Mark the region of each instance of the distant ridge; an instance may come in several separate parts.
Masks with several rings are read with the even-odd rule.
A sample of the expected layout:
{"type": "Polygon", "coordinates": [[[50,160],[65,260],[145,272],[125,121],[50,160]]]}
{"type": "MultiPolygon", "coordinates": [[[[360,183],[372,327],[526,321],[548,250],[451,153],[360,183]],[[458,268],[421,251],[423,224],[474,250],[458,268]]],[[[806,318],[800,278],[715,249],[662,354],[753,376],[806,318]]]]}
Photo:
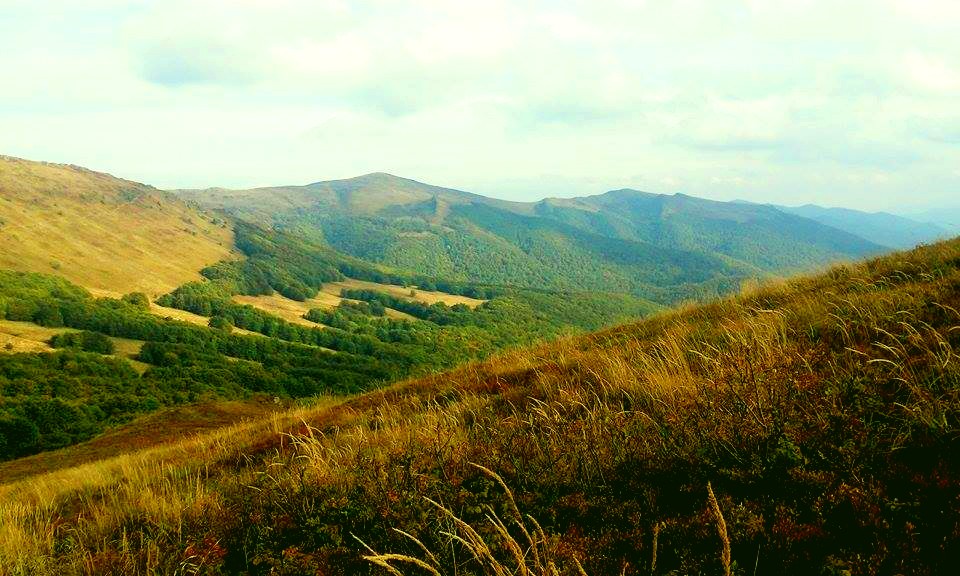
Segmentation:
{"type": "Polygon", "coordinates": [[[884,247],[847,231],[767,206],[711,201],[683,194],[665,195],[624,188],[592,196],[565,199],[547,198],[537,202],[510,202],[376,171],[352,178],[303,185],[234,190],[217,189],[176,191],[182,197],[242,220],[294,228],[319,236],[335,248],[361,258],[399,268],[414,269],[429,275],[551,289],[629,292],[666,303],[681,298],[715,294],[736,287],[743,278],[794,271],[882,252],[884,247]]]}
{"type": "MultiPolygon", "coordinates": [[[[810,204],[794,207],[770,204],[775,208],[782,211],[814,220],[826,225],[850,232],[879,245],[898,249],[911,248],[922,243],[927,243],[947,238],[952,233],[945,227],[931,222],[921,221],[885,212],[868,212],[845,208],[831,208],[810,204]]],[[[739,199],[736,203],[757,205],[739,199]]]]}

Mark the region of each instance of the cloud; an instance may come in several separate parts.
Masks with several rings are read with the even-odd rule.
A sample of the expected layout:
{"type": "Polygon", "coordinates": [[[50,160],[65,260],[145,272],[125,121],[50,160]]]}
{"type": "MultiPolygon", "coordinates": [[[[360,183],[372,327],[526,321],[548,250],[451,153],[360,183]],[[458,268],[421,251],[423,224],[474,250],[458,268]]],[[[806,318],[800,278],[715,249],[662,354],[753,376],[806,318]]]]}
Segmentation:
{"type": "Polygon", "coordinates": [[[155,44],[145,48],[139,56],[142,76],[146,81],[168,87],[176,87],[197,84],[216,84],[226,86],[250,83],[258,78],[257,63],[255,54],[241,55],[227,46],[216,42],[204,41],[187,41],[174,44],[155,44]]]}
{"type": "Polygon", "coordinates": [[[960,42],[950,24],[956,2],[784,0],[731,2],[695,0],[674,3],[628,0],[490,0],[481,3],[318,0],[213,0],[119,1],[13,0],[4,4],[0,27],[0,64],[5,72],[0,101],[0,151],[85,164],[163,186],[242,185],[308,181],[380,170],[516,198],[593,193],[610,186],[793,203],[819,201],[882,208],[955,192],[957,155],[956,102],[960,92],[960,42]],[[917,192],[917,182],[930,183],[930,193],[917,192]]]}

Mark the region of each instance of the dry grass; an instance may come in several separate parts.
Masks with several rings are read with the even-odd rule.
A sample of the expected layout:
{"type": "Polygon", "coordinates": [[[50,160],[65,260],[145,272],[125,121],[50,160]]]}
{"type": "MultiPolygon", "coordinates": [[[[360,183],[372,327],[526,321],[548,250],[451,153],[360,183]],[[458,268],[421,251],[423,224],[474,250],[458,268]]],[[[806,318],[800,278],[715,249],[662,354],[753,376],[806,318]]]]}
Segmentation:
{"type": "Polygon", "coordinates": [[[199,269],[221,260],[234,257],[232,233],[169,195],[147,186],[75,167],[0,157],[0,268],[58,274],[81,286],[124,293],[139,290],[154,298],[186,282],[199,279],[199,269]]]}
{"type": "Polygon", "coordinates": [[[360,289],[380,291],[410,301],[418,301],[429,305],[439,302],[452,306],[458,304],[464,304],[472,308],[482,304],[485,300],[433,291],[414,289],[415,296],[411,296],[411,288],[406,287],[352,279],[348,279],[341,282],[335,282],[324,284],[323,291],[331,295],[339,295],[343,289],[360,289]]]}
{"type": "Polygon", "coordinates": [[[201,326],[208,326],[210,318],[183,310],[161,306],[155,303],[151,302],[150,308],[150,312],[155,315],[162,318],[169,318],[201,326]]]}
{"type": "Polygon", "coordinates": [[[276,293],[275,294],[256,296],[236,295],[231,298],[236,303],[249,305],[281,318],[289,322],[310,327],[321,327],[324,326],[306,319],[303,317],[310,309],[327,306],[319,301],[312,299],[302,302],[293,300],[276,293]]]}
{"type": "Polygon", "coordinates": [[[144,341],[117,337],[111,337],[115,350],[113,356],[118,358],[122,358],[132,365],[135,370],[141,374],[145,373],[151,366],[136,359],[144,344],[144,341]]]}
{"type": "Polygon", "coordinates": [[[0,353],[35,352],[48,352],[53,350],[47,343],[53,336],[68,332],[76,332],[76,330],[65,328],[47,328],[28,322],[5,320],[0,320],[0,353]]]}
{"type": "MultiPolygon", "coordinates": [[[[329,309],[335,307],[345,299],[333,295],[328,291],[332,291],[328,286],[341,283],[326,284],[316,297],[302,302],[287,298],[277,293],[270,295],[253,296],[237,295],[233,296],[232,300],[240,304],[247,304],[296,324],[312,327],[323,327],[323,324],[315,323],[303,317],[313,308],[329,309]]],[[[402,312],[387,308],[386,313],[389,318],[415,320],[412,316],[402,312]]]]}
{"type": "MultiPolygon", "coordinates": [[[[95,559],[117,521],[132,518],[147,519],[169,536],[178,534],[184,520],[195,514],[217,510],[222,506],[219,495],[207,487],[217,473],[210,464],[233,462],[264,436],[282,434],[316,412],[336,403],[336,399],[318,399],[313,407],[295,409],[249,421],[223,426],[214,431],[197,434],[178,430],[176,434],[163,436],[164,443],[137,451],[130,451],[95,461],[0,484],[0,574],[101,574],[95,559]],[[76,545],[86,543],[92,546],[86,551],[75,554],[67,561],[55,560],[55,546],[66,536],[76,545]],[[63,524],[64,514],[74,517],[79,524],[72,529],[63,524]]],[[[181,567],[178,559],[166,558],[157,548],[148,548],[146,562],[142,563],[128,559],[119,572],[126,574],[149,574],[164,572],[159,566],[172,560],[182,573],[191,573],[189,562],[181,567]]],[[[155,416],[150,429],[155,432],[159,423],[155,416]]],[[[250,478],[250,472],[237,476],[241,480],[250,478]]],[[[68,449],[84,452],[84,447],[68,449]]]]}
{"type": "MultiPolygon", "coordinates": [[[[45,327],[29,322],[5,320],[0,320],[0,353],[13,353],[24,352],[35,353],[56,351],[48,343],[53,336],[65,333],[79,331],[71,328],[53,328],[45,327]],[[8,342],[11,346],[7,347],[8,342]]],[[[141,375],[148,369],[149,365],[135,360],[144,342],[130,339],[111,337],[115,347],[114,357],[126,359],[141,375]]]]}
{"type": "MultiPolygon", "coordinates": [[[[430,304],[437,302],[443,302],[449,305],[462,304],[474,307],[485,301],[476,299],[437,292],[415,290],[416,296],[410,297],[411,289],[399,286],[349,279],[344,281],[325,283],[315,297],[302,302],[290,299],[278,294],[256,296],[236,295],[231,298],[236,303],[249,305],[293,323],[311,327],[322,327],[323,325],[309,321],[303,317],[313,308],[330,309],[339,305],[344,299],[340,297],[341,289],[366,289],[382,291],[412,301],[418,301],[430,304]]],[[[415,320],[411,315],[387,307],[386,314],[388,318],[415,320]]]]}
{"type": "Polygon", "coordinates": [[[12,461],[0,462],[0,485],[12,483],[22,479],[88,464],[166,445],[174,445],[200,434],[209,433],[245,421],[257,420],[286,409],[283,404],[276,404],[269,397],[242,401],[225,401],[167,408],[139,418],[86,442],[58,450],[38,454],[12,461]]]}
{"type": "MultiPolygon", "coordinates": [[[[460,546],[465,552],[468,559],[482,570],[482,574],[489,576],[559,576],[555,554],[556,542],[548,538],[539,523],[531,516],[524,517],[519,510],[513,493],[501,476],[486,467],[471,462],[471,465],[496,482],[503,491],[509,515],[507,521],[502,519],[492,506],[487,506],[486,521],[493,533],[493,539],[486,538],[475,528],[447,507],[428,498],[426,500],[439,512],[439,523],[449,523],[451,528],[440,533],[447,539],[446,546],[460,546]],[[502,549],[506,554],[497,554],[502,549]]],[[[425,559],[403,554],[388,553],[380,554],[358,539],[369,554],[362,556],[366,560],[396,576],[402,576],[397,564],[412,565],[427,571],[434,576],[442,576],[450,573],[434,553],[416,537],[401,530],[395,529],[399,534],[413,542],[425,554],[425,559]]],[[[578,560],[574,558],[573,563],[581,574],[585,573],[578,560]]],[[[454,567],[454,575],[459,571],[454,567]]]]}

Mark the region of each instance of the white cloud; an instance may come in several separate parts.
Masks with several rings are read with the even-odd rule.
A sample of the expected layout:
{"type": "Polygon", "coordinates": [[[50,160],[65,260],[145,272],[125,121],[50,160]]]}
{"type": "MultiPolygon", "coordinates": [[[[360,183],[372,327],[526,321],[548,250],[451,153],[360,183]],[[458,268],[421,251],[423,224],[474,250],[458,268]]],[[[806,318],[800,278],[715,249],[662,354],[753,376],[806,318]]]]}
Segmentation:
{"type": "Polygon", "coordinates": [[[0,6],[0,152],[80,163],[165,186],[238,185],[311,181],[382,169],[443,184],[521,198],[601,192],[604,187],[645,186],[652,190],[795,203],[811,201],[880,208],[950,197],[956,187],[960,43],[949,24],[959,15],[956,2],[787,0],[738,2],[687,0],[681,2],[502,0],[473,3],[436,0],[401,2],[326,0],[167,0],[163,2],[14,0],[0,6]]]}
{"type": "Polygon", "coordinates": [[[944,92],[954,94],[960,93],[960,70],[949,64],[943,59],[933,55],[916,52],[910,52],[904,58],[903,64],[907,78],[922,88],[938,92],[944,92]]]}

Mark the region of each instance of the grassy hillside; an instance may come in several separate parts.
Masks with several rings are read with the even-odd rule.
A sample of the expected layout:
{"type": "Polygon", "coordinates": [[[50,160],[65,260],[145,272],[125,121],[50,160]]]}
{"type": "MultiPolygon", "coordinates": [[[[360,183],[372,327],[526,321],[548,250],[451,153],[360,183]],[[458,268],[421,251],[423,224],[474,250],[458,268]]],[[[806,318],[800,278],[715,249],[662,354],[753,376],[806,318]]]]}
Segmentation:
{"type": "Polygon", "coordinates": [[[296,186],[233,191],[220,189],[179,192],[183,197],[249,222],[279,225],[293,233],[321,241],[347,254],[402,270],[416,270],[425,275],[462,281],[564,290],[592,290],[629,293],[665,303],[726,293],[746,278],[798,270],[883,251],[879,245],[806,218],[786,214],[771,207],[709,201],[682,195],[667,196],[624,190],[583,198],[525,203],[503,201],[384,174],[373,174],[351,179],[296,186]]]}
{"type": "Polygon", "coordinates": [[[73,166],[35,162],[0,155],[0,259],[0,268],[61,275],[82,286],[119,292],[142,291],[152,296],[162,294],[185,282],[199,278],[199,269],[230,256],[233,246],[231,230],[226,225],[188,206],[173,196],[148,186],[73,166]]]}
{"type": "Polygon", "coordinates": [[[726,299],[669,312],[635,324],[505,355],[339,402],[329,402],[193,439],[5,484],[0,489],[0,567],[8,573],[397,574],[377,565],[389,564],[406,574],[951,574],[960,560],[960,276],[960,239],[803,278],[759,287],[726,299]]]}

